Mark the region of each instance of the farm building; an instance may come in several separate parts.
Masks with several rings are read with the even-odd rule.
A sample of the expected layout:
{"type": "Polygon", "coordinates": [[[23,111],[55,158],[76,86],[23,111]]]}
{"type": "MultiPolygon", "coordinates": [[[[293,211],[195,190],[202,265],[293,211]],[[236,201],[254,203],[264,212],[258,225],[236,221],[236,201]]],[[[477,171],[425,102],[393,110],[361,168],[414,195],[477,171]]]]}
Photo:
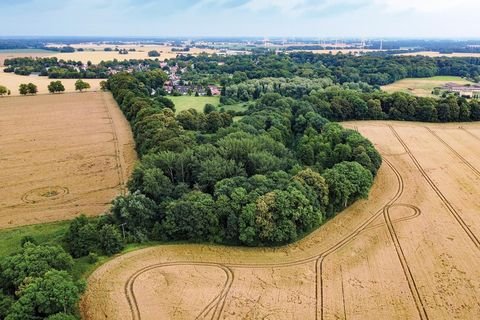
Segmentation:
{"type": "Polygon", "coordinates": [[[475,84],[473,85],[461,85],[454,83],[447,83],[440,89],[453,93],[458,93],[460,96],[470,98],[479,98],[480,96],[480,85],[475,84]]]}

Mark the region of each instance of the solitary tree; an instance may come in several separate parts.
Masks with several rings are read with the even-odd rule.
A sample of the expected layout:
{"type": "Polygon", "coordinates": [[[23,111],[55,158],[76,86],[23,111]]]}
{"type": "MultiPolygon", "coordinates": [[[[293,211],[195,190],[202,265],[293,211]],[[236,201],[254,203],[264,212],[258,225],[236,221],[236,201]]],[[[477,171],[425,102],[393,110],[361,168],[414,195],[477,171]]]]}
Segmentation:
{"type": "Polygon", "coordinates": [[[27,86],[28,93],[34,95],[38,92],[38,89],[36,85],[32,83],[29,83],[27,86]]]}
{"type": "Polygon", "coordinates": [[[65,91],[65,88],[61,81],[53,81],[48,85],[48,89],[50,93],[63,92],[65,91]]]}
{"type": "Polygon", "coordinates": [[[19,93],[22,95],[27,95],[28,93],[28,85],[26,84],[20,84],[19,89],[19,93]]]}
{"type": "Polygon", "coordinates": [[[75,90],[82,92],[82,91],[90,88],[90,84],[80,79],[76,81],[75,86],[75,90]]]}
{"type": "Polygon", "coordinates": [[[8,89],[4,86],[1,86],[0,84],[0,97],[2,97],[2,96],[7,94],[8,93],[8,89]]]}
{"type": "Polygon", "coordinates": [[[160,55],[160,53],[158,51],[154,50],[150,51],[148,53],[149,58],[150,57],[159,57],[160,55]]]}

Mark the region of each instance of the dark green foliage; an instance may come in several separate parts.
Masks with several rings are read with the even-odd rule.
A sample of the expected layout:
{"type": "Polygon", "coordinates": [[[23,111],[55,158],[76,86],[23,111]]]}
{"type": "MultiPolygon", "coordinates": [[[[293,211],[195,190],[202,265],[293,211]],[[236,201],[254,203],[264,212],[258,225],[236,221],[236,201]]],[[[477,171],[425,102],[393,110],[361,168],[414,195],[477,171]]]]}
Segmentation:
{"type": "Polygon", "coordinates": [[[108,255],[112,255],[120,252],[123,248],[123,241],[122,236],[117,227],[112,225],[106,224],[99,231],[99,236],[98,234],[99,242],[99,246],[104,253],[108,255]]]}
{"type": "Polygon", "coordinates": [[[96,248],[97,244],[97,231],[95,227],[89,220],[86,216],[82,215],[74,219],[70,225],[68,231],[65,236],[65,242],[68,250],[71,255],[76,258],[88,255],[92,251],[96,248]]]}
{"type": "Polygon", "coordinates": [[[86,256],[92,253],[99,252],[107,255],[111,255],[120,252],[123,248],[123,237],[117,226],[112,225],[113,221],[109,221],[109,218],[96,220],[88,219],[86,216],[82,215],[72,221],[64,238],[65,244],[69,252],[73,257],[77,258],[86,256]]]}
{"type": "Polygon", "coordinates": [[[208,114],[216,110],[215,106],[211,104],[206,104],[204,108],[204,113],[207,114],[208,114]]]}
{"type": "Polygon", "coordinates": [[[38,244],[36,240],[31,236],[26,236],[22,238],[20,243],[23,248],[27,243],[31,243],[35,245],[37,245],[38,244]]]}
{"type": "Polygon", "coordinates": [[[35,245],[26,236],[22,249],[18,252],[0,259],[0,319],[13,320],[62,319],[76,319],[73,315],[76,311],[76,304],[85,288],[85,281],[75,281],[69,273],[73,265],[73,259],[60,246],[46,245],[35,245]],[[51,318],[48,316],[63,313],[51,318]]]}
{"type": "Polygon", "coordinates": [[[149,58],[150,57],[160,57],[160,53],[158,51],[154,50],[150,51],[148,53],[149,58]]]}
{"type": "Polygon", "coordinates": [[[357,162],[343,162],[335,165],[330,169],[326,170],[323,175],[329,187],[329,198],[331,199],[328,212],[330,216],[336,212],[341,211],[356,200],[362,198],[366,198],[373,182],[373,177],[370,171],[369,171],[357,162]]]}
{"type": "Polygon", "coordinates": [[[72,315],[64,313],[59,313],[52,315],[45,319],[48,320],[78,320],[78,318],[72,315]]]}
{"type": "Polygon", "coordinates": [[[211,195],[203,193],[198,191],[194,191],[177,200],[172,201],[167,204],[165,212],[165,218],[162,226],[165,233],[170,239],[200,241],[214,241],[218,233],[218,218],[213,209],[215,203],[211,195]]]}
{"type": "Polygon", "coordinates": [[[64,92],[65,90],[65,88],[61,81],[53,81],[48,85],[48,89],[50,93],[64,92]]]}
{"type": "Polygon", "coordinates": [[[111,211],[116,221],[120,224],[125,224],[124,229],[131,233],[131,236],[135,237],[137,233],[147,234],[147,232],[151,227],[157,217],[158,212],[156,203],[138,191],[126,196],[121,196],[114,200],[111,211]]]}
{"type": "MultiPolygon", "coordinates": [[[[332,198],[339,192],[336,185],[330,190],[329,181],[322,175],[330,167],[348,187],[345,197],[347,204],[365,196],[381,163],[381,159],[371,143],[356,132],[329,122],[322,114],[331,107],[314,92],[296,87],[277,88],[278,92],[302,95],[310,93],[311,102],[307,99],[297,100],[266,90],[239,123],[233,123],[231,114],[216,111],[213,106],[206,106],[204,114],[191,109],[175,115],[169,107],[157,97],[149,97],[149,90],[142,89],[151,81],[148,76],[141,74],[132,75],[118,74],[109,79],[108,86],[132,125],[141,160],[135,169],[128,185],[131,194],[116,198],[111,209],[113,221],[125,230],[127,241],[164,240],[179,240],[239,243],[247,245],[274,245],[292,242],[319,225],[328,217],[345,208],[345,199],[340,199],[340,205],[332,198]],[[352,174],[344,172],[343,168],[351,162],[356,165],[352,174]]],[[[362,117],[378,112],[379,102],[372,98],[370,104],[358,97],[346,97],[345,101],[352,104],[352,115],[362,117]]]]}
{"type": "Polygon", "coordinates": [[[42,276],[46,272],[51,269],[62,270],[70,270],[73,264],[72,258],[59,246],[37,245],[27,242],[19,253],[3,258],[0,262],[0,285],[4,290],[8,290],[12,292],[19,288],[25,278],[42,276]]]}
{"type": "Polygon", "coordinates": [[[5,294],[0,291],[0,319],[4,319],[9,313],[10,310],[12,306],[15,301],[13,297],[5,294]]]}
{"type": "Polygon", "coordinates": [[[67,313],[73,313],[76,304],[85,288],[85,282],[75,282],[72,278],[66,271],[51,270],[38,277],[33,279],[25,284],[17,294],[19,298],[12,306],[5,320],[25,320],[43,318],[62,312],[67,313]]]}

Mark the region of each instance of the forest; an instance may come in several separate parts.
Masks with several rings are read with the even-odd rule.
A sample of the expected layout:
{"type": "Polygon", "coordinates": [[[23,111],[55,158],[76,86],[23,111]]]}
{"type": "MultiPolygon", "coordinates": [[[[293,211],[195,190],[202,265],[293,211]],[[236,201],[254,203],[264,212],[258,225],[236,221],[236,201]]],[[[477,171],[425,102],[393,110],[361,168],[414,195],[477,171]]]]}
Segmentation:
{"type": "Polygon", "coordinates": [[[348,82],[363,82],[373,86],[382,86],[409,77],[417,78],[422,77],[430,77],[440,75],[465,77],[476,81],[480,79],[480,58],[434,58],[423,56],[396,56],[392,55],[384,56],[368,55],[356,56],[349,54],[316,54],[308,52],[296,52],[287,54],[259,54],[232,56],[202,55],[196,57],[192,56],[183,56],[176,59],[195,65],[185,80],[199,81],[206,79],[224,84],[233,82],[238,83],[245,80],[272,77],[292,78],[296,76],[310,79],[327,77],[340,84],[348,82]]]}
{"type": "Polygon", "coordinates": [[[278,245],[294,241],[312,230],[356,200],[367,196],[382,159],[370,142],[354,131],[344,129],[322,117],[315,106],[274,93],[265,95],[256,102],[250,114],[233,124],[231,114],[206,109],[204,114],[190,109],[176,114],[164,103],[165,98],[150,98],[148,94],[152,84],[148,77],[128,74],[120,74],[111,77],[108,82],[109,87],[132,126],[141,162],[136,168],[129,183],[130,194],[116,199],[113,204],[111,220],[118,224],[124,224],[131,241],[162,240],[204,241],[255,246],[278,245]]]}

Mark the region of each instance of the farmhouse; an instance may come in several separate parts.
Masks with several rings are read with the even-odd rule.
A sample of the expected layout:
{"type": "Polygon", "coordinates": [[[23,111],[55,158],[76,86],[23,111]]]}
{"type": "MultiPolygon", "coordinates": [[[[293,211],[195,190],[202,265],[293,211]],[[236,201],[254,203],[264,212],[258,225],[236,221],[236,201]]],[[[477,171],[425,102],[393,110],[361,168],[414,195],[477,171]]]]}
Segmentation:
{"type": "Polygon", "coordinates": [[[479,84],[469,85],[461,85],[454,83],[447,83],[440,89],[442,89],[448,92],[454,93],[458,93],[460,96],[470,98],[479,98],[480,96],[480,86],[479,84]]]}
{"type": "Polygon", "coordinates": [[[212,96],[220,96],[221,94],[221,90],[216,86],[211,85],[207,87],[210,89],[212,96]]]}

